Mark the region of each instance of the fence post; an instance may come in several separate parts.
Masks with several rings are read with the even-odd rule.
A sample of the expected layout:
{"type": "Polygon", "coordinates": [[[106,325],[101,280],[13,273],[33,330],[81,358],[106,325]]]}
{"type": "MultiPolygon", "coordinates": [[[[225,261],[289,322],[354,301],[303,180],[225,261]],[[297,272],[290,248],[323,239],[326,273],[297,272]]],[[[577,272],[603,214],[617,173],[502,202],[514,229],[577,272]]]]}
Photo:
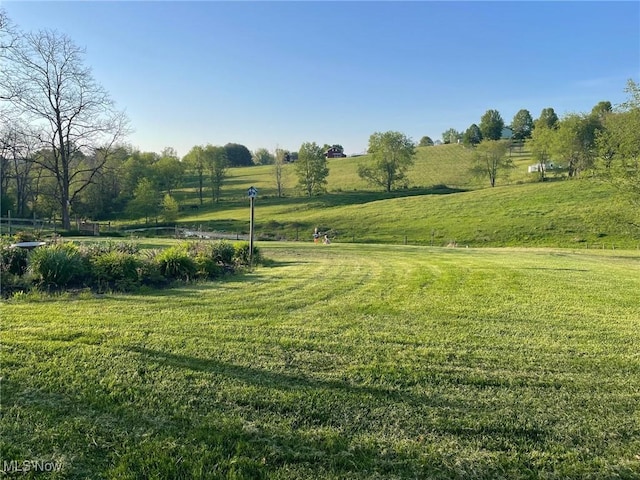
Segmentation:
{"type": "Polygon", "coordinates": [[[7,213],[8,223],[8,232],[10,236],[11,234],[11,212],[9,209],[7,213]]]}

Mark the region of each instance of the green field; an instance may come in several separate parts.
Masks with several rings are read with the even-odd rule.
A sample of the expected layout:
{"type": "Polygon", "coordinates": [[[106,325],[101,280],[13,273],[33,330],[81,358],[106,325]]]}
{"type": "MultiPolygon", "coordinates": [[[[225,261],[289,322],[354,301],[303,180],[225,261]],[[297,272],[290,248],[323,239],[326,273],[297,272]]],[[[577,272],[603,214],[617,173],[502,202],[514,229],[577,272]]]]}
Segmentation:
{"type": "Polygon", "coordinates": [[[2,403],[0,461],[46,460],[58,462],[62,470],[45,478],[248,478],[302,479],[495,478],[640,478],[640,255],[635,251],[442,248],[347,244],[271,243],[259,243],[269,263],[246,276],[138,295],[95,295],[85,292],[52,297],[33,295],[2,302],[2,403]]]}
{"type": "MultiPolygon", "coordinates": [[[[505,246],[619,249],[640,249],[640,219],[637,207],[609,184],[587,177],[575,180],[563,180],[551,174],[548,182],[538,182],[536,174],[527,174],[527,166],[532,163],[529,152],[516,150],[512,154],[515,167],[507,177],[499,176],[496,188],[489,188],[487,180],[471,177],[472,152],[460,145],[417,148],[416,163],[409,172],[409,188],[386,193],[369,187],[357,174],[357,165],[368,160],[368,156],[329,160],[330,171],[326,194],[309,198],[296,193],[293,166],[289,164],[284,198],[276,198],[273,166],[231,168],[220,203],[214,205],[209,198],[201,208],[183,211],[178,223],[184,226],[235,233],[247,233],[249,228],[247,189],[253,184],[260,191],[256,204],[256,232],[260,239],[308,240],[316,226],[338,241],[356,243],[383,243],[440,246],[452,244],[474,247],[498,247],[505,246]]],[[[191,186],[179,192],[181,203],[189,205],[197,205],[195,189],[191,186]]]]}

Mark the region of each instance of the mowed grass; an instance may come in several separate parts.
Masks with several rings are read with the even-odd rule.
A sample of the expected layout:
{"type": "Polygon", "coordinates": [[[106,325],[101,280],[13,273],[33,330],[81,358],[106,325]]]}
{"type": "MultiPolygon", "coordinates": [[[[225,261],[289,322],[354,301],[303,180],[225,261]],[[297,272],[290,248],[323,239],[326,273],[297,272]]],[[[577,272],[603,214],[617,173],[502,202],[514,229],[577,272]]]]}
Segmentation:
{"type": "Polygon", "coordinates": [[[96,299],[88,294],[49,299],[11,300],[2,304],[2,377],[1,460],[45,459],[61,462],[62,470],[46,478],[272,478],[277,479],[510,478],[640,478],[640,256],[635,252],[572,252],[568,250],[463,249],[337,244],[260,244],[270,263],[245,276],[142,295],[107,295],[96,299]]]}

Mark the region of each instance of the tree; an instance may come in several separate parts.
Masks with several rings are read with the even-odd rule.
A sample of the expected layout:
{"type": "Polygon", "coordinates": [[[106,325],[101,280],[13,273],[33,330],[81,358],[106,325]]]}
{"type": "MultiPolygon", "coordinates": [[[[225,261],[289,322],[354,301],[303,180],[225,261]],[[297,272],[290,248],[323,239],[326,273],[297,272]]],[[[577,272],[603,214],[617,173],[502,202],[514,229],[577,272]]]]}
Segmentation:
{"type": "Polygon", "coordinates": [[[129,214],[133,217],[145,217],[145,223],[148,223],[150,217],[155,216],[159,213],[160,208],[159,201],[159,193],[156,187],[149,179],[142,178],[136,187],[134,193],[134,197],[129,203],[127,207],[129,214]]]}
{"type": "Polygon", "coordinates": [[[284,166],[288,163],[286,160],[288,153],[287,151],[276,147],[275,156],[274,167],[274,174],[276,185],[277,194],[278,198],[282,197],[284,188],[284,166]]]}
{"type": "Polygon", "coordinates": [[[185,166],[192,169],[196,172],[198,179],[198,193],[200,204],[201,206],[203,203],[203,195],[204,173],[206,166],[203,146],[194,146],[183,158],[183,162],[185,166]]]}
{"type": "Polygon", "coordinates": [[[629,94],[629,99],[618,107],[615,112],[606,115],[603,121],[603,129],[597,133],[596,138],[597,151],[604,168],[602,175],[621,191],[625,193],[633,203],[640,207],[640,85],[629,79],[625,92],[629,94]]]}
{"type": "Polygon", "coordinates": [[[243,145],[234,143],[227,143],[224,147],[228,164],[228,166],[232,167],[236,167],[249,166],[253,165],[252,157],[251,153],[247,147],[243,145]]]}
{"type": "Polygon", "coordinates": [[[513,132],[513,140],[524,140],[531,137],[533,129],[533,119],[529,111],[525,109],[520,109],[514,116],[512,121],[511,128],[513,132]]]}
{"type": "Polygon", "coordinates": [[[179,204],[171,195],[167,193],[163,198],[162,207],[162,215],[165,222],[169,223],[174,222],[178,218],[179,208],[179,204]]]}
{"type": "Polygon", "coordinates": [[[500,140],[504,126],[504,122],[500,114],[497,110],[490,109],[486,111],[481,118],[481,121],[479,127],[482,134],[482,138],[485,140],[500,140]]]}
{"type": "Polygon", "coordinates": [[[466,146],[474,146],[478,144],[482,141],[482,133],[479,128],[476,124],[472,124],[465,132],[463,139],[463,144],[466,146]]]}
{"type": "Polygon", "coordinates": [[[533,159],[538,163],[538,172],[540,181],[546,181],[546,170],[547,166],[550,162],[551,151],[553,147],[556,130],[548,127],[543,123],[538,125],[538,127],[533,130],[531,139],[529,143],[533,159]]]}
{"type": "Polygon", "coordinates": [[[327,160],[321,147],[314,142],[306,142],[301,145],[298,154],[298,159],[295,163],[295,170],[298,177],[298,186],[310,197],[314,194],[324,193],[329,171],[327,164],[327,160]]]}
{"type": "Polygon", "coordinates": [[[558,124],[551,150],[553,155],[555,156],[566,165],[569,178],[578,177],[582,171],[586,170],[593,167],[595,158],[595,144],[596,134],[599,124],[598,120],[589,115],[575,114],[570,114],[563,118],[558,124]]]}
{"type": "Polygon", "coordinates": [[[36,150],[36,141],[28,126],[20,123],[9,123],[1,122],[0,127],[0,189],[5,203],[10,198],[15,199],[14,207],[12,211],[15,216],[26,217],[28,213],[28,203],[34,192],[34,184],[32,172],[35,171],[33,160],[36,150]],[[8,192],[13,193],[11,197],[8,192]]]}
{"type": "Polygon", "coordinates": [[[540,116],[534,123],[534,128],[542,127],[551,128],[556,128],[557,124],[559,120],[558,117],[553,108],[547,107],[542,110],[540,116]]]}
{"type": "Polygon", "coordinates": [[[451,128],[447,130],[442,134],[443,143],[446,144],[454,144],[459,142],[459,140],[462,140],[462,133],[457,131],[453,128],[451,128]]]}
{"type": "Polygon", "coordinates": [[[420,141],[418,145],[419,147],[432,146],[434,145],[434,143],[432,139],[428,136],[423,136],[420,141]]]}
{"type": "Polygon", "coordinates": [[[153,179],[153,166],[159,159],[157,154],[153,152],[141,152],[136,150],[132,152],[130,156],[125,160],[121,168],[120,177],[120,195],[127,201],[133,197],[135,189],[142,178],[153,179]]]}
{"type": "Polygon", "coordinates": [[[49,171],[56,181],[55,197],[61,209],[63,228],[70,229],[70,209],[78,196],[93,180],[96,174],[102,169],[110,151],[127,132],[127,121],[124,114],[115,110],[113,102],[105,91],[93,78],[89,68],[84,66],[82,60],[83,52],[67,36],[51,31],[41,31],[24,35],[6,51],[4,68],[0,72],[0,96],[7,99],[11,106],[10,114],[15,120],[22,118],[40,126],[38,138],[53,154],[39,165],[49,171]],[[85,161],[99,147],[103,153],[95,163],[85,161]]]}
{"type": "Polygon", "coordinates": [[[165,151],[160,159],[152,165],[152,170],[158,186],[160,190],[166,190],[171,195],[173,190],[181,183],[184,172],[184,166],[177,157],[174,152],[168,151],[170,152],[165,151]]]}
{"type": "Polygon", "coordinates": [[[219,203],[221,188],[226,177],[229,164],[227,157],[227,151],[225,147],[207,145],[204,150],[205,160],[210,176],[210,183],[212,191],[212,195],[214,202],[219,203]]]}
{"type": "Polygon", "coordinates": [[[601,101],[592,108],[591,115],[602,121],[608,114],[612,112],[612,105],[610,101],[601,101]]]}
{"type": "Polygon", "coordinates": [[[253,154],[253,163],[257,165],[270,165],[274,163],[275,159],[273,155],[265,148],[258,148],[253,154]]]}
{"type": "MultiPolygon", "coordinates": [[[[124,210],[127,199],[122,195],[123,181],[123,166],[132,153],[129,147],[121,147],[114,150],[102,169],[94,178],[91,184],[81,194],[74,205],[74,212],[84,217],[99,220],[104,220],[118,217],[124,210]]],[[[103,154],[98,150],[95,155],[103,154]]]]}
{"type": "Polygon", "coordinates": [[[401,181],[405,180],[406,171],[413,165],[413,158],[415,154],[415,147],[413,141],[402,133],[394,131],[388,131],[383,133],[377,132],[371,135],[369,139],[368,152],[372,156],[373,164],[372,166],[361,164],[358,168],[358,172],[359,176],[367,181],[371,184],[380,186],[384,188],[386,192],[390,192],[394,186],[398,185],[401,181]]]}
{"type": "Polygon", "coordinates": [[[474,165],[472,168],[473,173],[479,176],[485,176],[489,178],[491,187],[495,187],[498,175],[501,171],[505,171],[512,168],[513,164],[507,156],[508,148],[507,142],[499,140],[484,140],[476,148],[474,154],[474,165]]]}

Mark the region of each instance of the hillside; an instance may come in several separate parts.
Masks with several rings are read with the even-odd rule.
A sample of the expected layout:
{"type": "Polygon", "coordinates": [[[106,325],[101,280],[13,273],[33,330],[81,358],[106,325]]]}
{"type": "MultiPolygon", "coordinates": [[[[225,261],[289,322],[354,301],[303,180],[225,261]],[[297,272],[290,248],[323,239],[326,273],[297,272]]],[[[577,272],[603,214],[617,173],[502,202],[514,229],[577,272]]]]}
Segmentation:
{"type": "MultiPolygon", "coordinates": [[[[531,160],[526,152],[513,152],[515,168],[507,178],[499,178],[497,187],[488,189],[486,180],[474,179],[469,173],[471,153],[460,145],[418,148],[415,165],[409,173],[411,188],[388,193],[374,191],[357,176],[357,165],[368,160],[367,156],[331,160],[327,194],[310,198],[294,196],[294,180],[290,165],[285,198],[275,198],[272,166],[231,169],[222,200],[217,206],[210,202],[180,219],[181,223],[210,230],[247,233],[248,229],[248,202],[245,191],[251,184],[258,188],[259,196],[256,202],[256,231],[260,239],[309,240],[314,227],[328,232],[335,240],[345,242],[373,242],[473,246],[555,246],[585,248],[637,248],[640,242],[640,233],[632,207],[610,186],[590,179],[568,180],[553,179],[543,183],[537,182],[535,176],[526,172],[531,160]]],[[[195,190],[191,188],[182,192],[182,203],[196,204],[195,190]]]]}

